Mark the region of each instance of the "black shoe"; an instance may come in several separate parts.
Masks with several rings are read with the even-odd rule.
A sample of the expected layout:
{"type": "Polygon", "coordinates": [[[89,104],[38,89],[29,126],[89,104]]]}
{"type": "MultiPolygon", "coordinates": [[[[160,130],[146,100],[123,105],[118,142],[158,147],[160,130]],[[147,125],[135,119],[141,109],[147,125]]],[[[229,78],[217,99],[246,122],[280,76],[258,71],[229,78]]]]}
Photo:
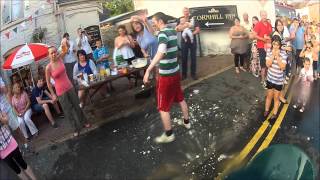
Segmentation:
{"type": "Polygon", "coordinates": [[[57,127],[58,129],[58,127],[57,123],[53,123],[55,124],[52,124],[52,127],[56,129],[57,127]]]}
{"type": "Polygon", "coordinates": [[[269,121],[271,125],[272,123],[272,126],[275,122],[277,118],[277,117],[278,116],[273,114],[270,118],[269,121]]]}
{"type": "Polygon", "coordinates": [[[63,113],[62,113],[57,116],[60,118],[64,118],[65,117],[63,113]]]}

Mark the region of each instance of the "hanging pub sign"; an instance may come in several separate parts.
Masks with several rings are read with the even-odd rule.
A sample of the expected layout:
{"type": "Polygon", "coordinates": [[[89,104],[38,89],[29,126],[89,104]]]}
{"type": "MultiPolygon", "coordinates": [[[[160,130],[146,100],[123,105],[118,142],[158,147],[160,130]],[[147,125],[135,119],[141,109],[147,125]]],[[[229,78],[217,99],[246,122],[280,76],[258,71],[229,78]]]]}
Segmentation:
{"type": "Polygon", "coordinates": [[[89,37],[90,35],[91,41],[90,40],[90,45],[94,50],[95,48],[95,44],[96,40],[97,40],[101,39],[99,26],[97,25],[92,25],[94,26],[90,26],[84,29],[86,32],[89,37]]]}
{"type": "Polygon", "coordinates": [[[228,6],[216,6],[200,7],[190,8],[190,13],[194,20],[199,23],[201,29],[211,29],[224,28],[228,28],[234,25],[234,18],[238,16],[237,11],[237,7],[234,5],[230,5],[228,6]]]}

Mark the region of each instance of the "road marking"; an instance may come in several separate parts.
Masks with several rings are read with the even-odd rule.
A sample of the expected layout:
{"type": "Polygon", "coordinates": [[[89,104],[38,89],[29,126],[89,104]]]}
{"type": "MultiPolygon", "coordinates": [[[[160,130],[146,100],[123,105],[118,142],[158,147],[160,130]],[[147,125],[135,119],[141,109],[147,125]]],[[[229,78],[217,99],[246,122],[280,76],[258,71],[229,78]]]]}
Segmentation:
{"type": "MultiPolygon", "coordinates": [[[[231,161],[226,167],[221,174],[217,177],[214,179],[221,179],[231,172],[229,171],[236,167],[238,167],[251,151],[254,147],[258,141],[262,136],[266,130],[270,123],[268,121],[273,113],[273,110],[272,110],[267,118],[260,127],[248,143],[240,153],[233,159],[231,161]]],[[[288,81],[288,86],[285,87],[285,94],[286,94],[288,90],[293,78],[290,78],[289,83],[288,81]]],[[[288,108],[289,102],[288,100],[288,104],[285,104],[282,109],[284,109],[284,107],[288,108]]],[[[291,95],[290,95],[289,99],[290,101],[291,99],[291,95]]],[[[272,129],[274,128],[271,129],[274,131],[276,131],[272,129]]],[[[281,115],[280,113],[279,117],[281,115]]],[[[268,142],[264,143],[267,144],[267,143],[268,142]]],[[[284,112],[284,114],[283,117],[285,114],[284,112]]],[[[268,136],[270,133],[269,131],[269,133],[268,136]]]]}
{"type": "Polygon", "coordinates": [[[253,159],[257,154],[263,150],[268,147],[274,137],[282,122],[288,109],[292,96],[292,92],[291,94],[290,92],[288,100],[288,104],[285,104],[282,109],[278,117],[271,130],[263,142],[260,147],[257,151],[256,154],[251,158],[253,159]]]}

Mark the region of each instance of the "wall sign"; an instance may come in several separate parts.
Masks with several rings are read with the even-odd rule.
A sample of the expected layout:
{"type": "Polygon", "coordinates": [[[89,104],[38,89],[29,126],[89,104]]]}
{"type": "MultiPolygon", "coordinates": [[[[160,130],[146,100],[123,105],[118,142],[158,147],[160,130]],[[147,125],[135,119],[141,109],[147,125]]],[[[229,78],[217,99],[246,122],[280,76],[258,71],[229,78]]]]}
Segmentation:
{"type": "Polygon", "coordinates": [[[238,16],[237,12],[237,8],[234,4],[229,6],[216,6],[200,7],[190,8],[190,13],[192,18],[193,17],[195,21],[199,23],[201,29],[211,29],[224,28],[228,28],[234,25],[234,18],[238,16]]]}
{"type": "Polygon", "coordinates": [[[90,26],[86,28],[83,29],[86,31],[86,32],[89,37],[90,35],[91,41],[89,42],[91,47],[94,49],[95,49],[95,44],[97,39],[98,40],[100,39],[101,41],[100,30],[98,25],[93,25],[95,26],[90,26]]]}

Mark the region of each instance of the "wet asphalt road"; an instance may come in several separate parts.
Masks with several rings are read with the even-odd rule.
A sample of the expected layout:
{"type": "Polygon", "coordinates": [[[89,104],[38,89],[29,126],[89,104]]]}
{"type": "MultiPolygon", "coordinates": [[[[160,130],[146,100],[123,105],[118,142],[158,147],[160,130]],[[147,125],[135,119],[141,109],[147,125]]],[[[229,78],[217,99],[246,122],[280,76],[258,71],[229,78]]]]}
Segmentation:
{"type": "MultiPolygon", "coordinates": [[[[258,79],[247,73],[242,73],[239,77],[235,76],[234,70],[231,69],[187,89],[185,95],[189,106],[192,126],[191,130],[184,129],[179,121],[181,114],[178,107],[174,106],[172,116],[176,140],[170,144],[158,145],[153,142],[153,138],[161,133],[162,127],[159,116],[154,106],[134,114],[129,117],[112,122],[80,137],[41,151],[36,155],[26,158],[41,179],[155,179],[159,178],[170,179],[174,178],[183,179],[206,179],[215,176],[223,170],[226,161],[243,148],[264,120],[261,116],[264,104],[264,91],[261,86],[258,79]]],[[[287,124],[282,126],[274,141],[278,143],[290,143],[285,127],[291,128],[292,124],[287,124]]],[[[316,125],[307,123],[294,123],[297,127],[295,133],[300,136],[304,131],[309,132],[316,125]]],[[[311,142],[319,144],[319,139],[314,138],[311,142]]],[[[311,110],[304,113],[306,117],[313,111],[311,110]]],[[[291,113],[289,108],[289,117],[297,117],[291,113]]],[[[318,117],[319,126],[319,112],[313,116],[318,117]]],[[[304,140],[296,140],[303,145],[304,140]]],[[[319,91],[319,86],[314,89],[319,91]]]]}
{"type": "Polygon", "coordinates": [[[304,151],[313,161],[315,170],[319,173],[320,156],[319,152],[320,152],[320,95],[320,80],[316,80],[313,84],[311,97],[305,111],[302,113],[292,107],[293,102],[290,105],[281,127],[278,131],[277,135],[273,141],[273,144],[283,143],[284,144],[292,144],[298,147],[304,151]]]}

